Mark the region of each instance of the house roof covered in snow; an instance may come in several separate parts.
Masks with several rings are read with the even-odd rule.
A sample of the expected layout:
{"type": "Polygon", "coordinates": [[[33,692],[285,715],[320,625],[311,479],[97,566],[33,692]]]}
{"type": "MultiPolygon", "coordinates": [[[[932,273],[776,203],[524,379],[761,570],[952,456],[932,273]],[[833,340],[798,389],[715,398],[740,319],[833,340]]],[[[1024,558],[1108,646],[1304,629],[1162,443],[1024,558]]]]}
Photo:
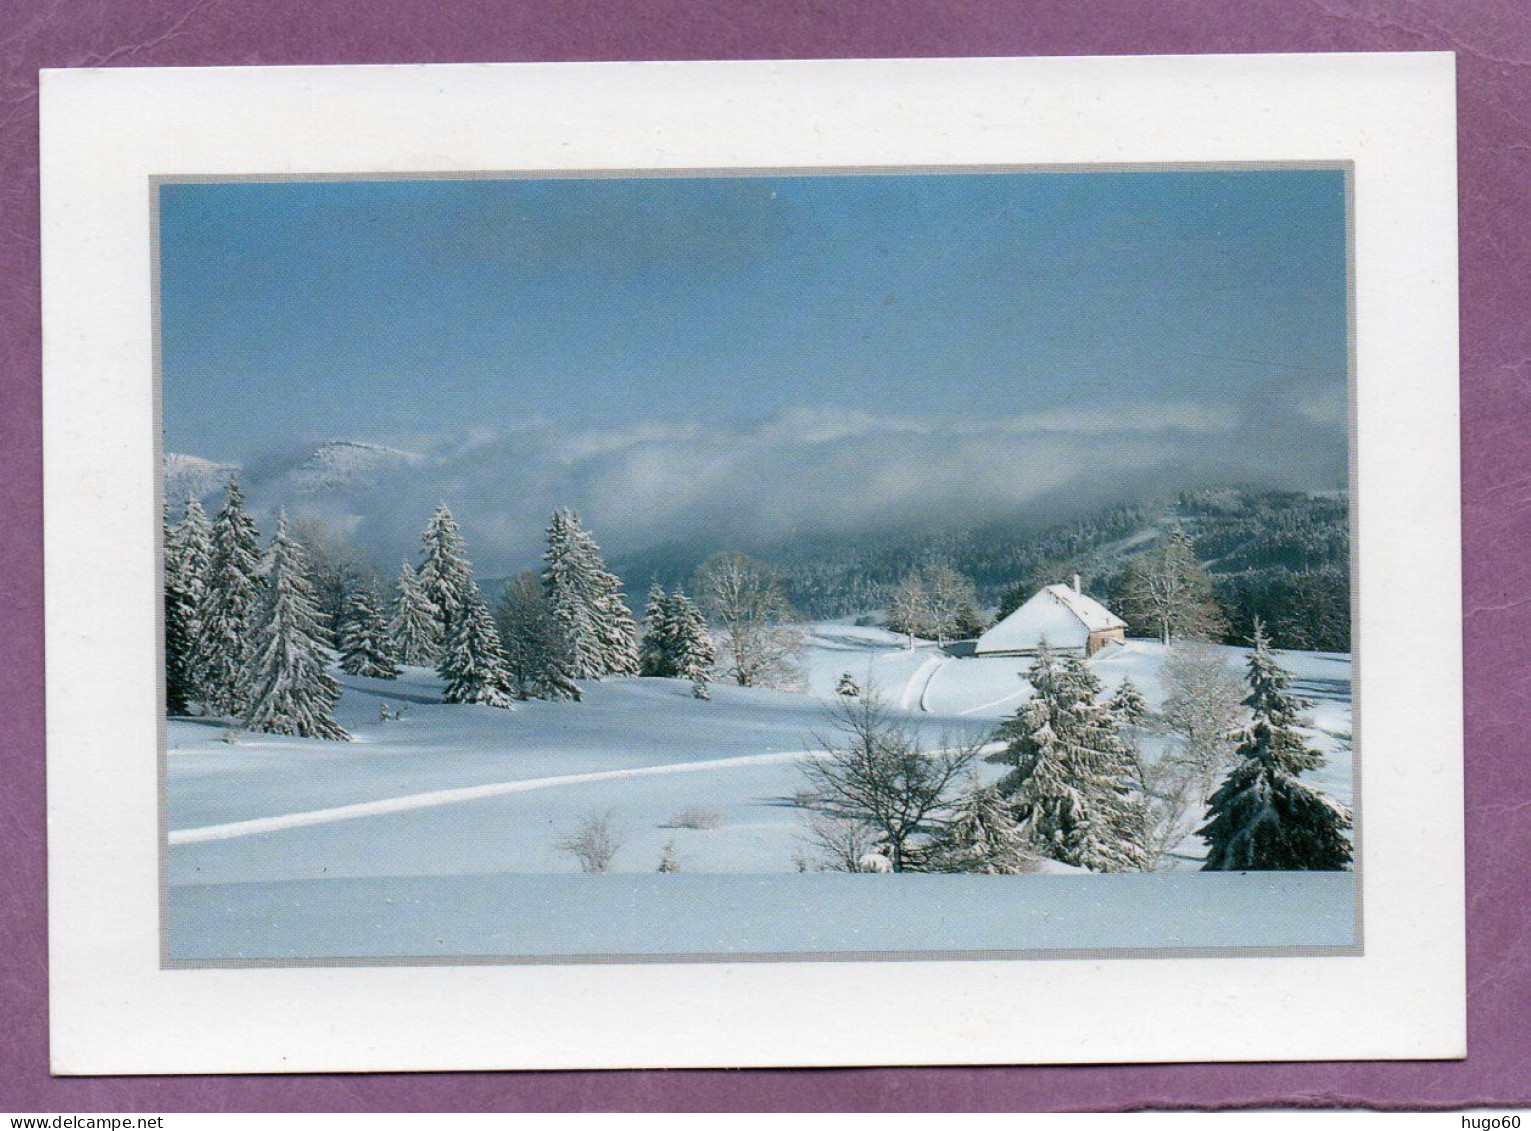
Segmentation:
{"type": "Polygon", "coordinates": [[[1060,648],[1084,648],[1091,633],[1126,627],[1126,623],[1098,601],[1065,584],[1045,586],[1018,608],[979,637],[975,647],[977,653],[1015,652],[1036,650],[1045,638],[1050,645],[1060,648]]]}

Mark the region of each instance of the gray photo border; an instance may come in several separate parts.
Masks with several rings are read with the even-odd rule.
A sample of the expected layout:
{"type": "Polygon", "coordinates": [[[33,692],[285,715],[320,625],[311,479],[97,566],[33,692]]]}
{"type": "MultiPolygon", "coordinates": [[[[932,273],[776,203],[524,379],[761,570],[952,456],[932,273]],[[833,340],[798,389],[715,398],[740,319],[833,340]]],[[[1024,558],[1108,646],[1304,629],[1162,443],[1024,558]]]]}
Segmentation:
{"type": "Polygon", "coordinates": [[[254,183],[336,183],[364,181],[574,180],[813,176],[862,176],[1145,172],[1334,171],[1344,172],[1346,263],[1351,655],[1354,935],[1349,945],[1040,949],[952,951],[709,952],[661,954],[513,955],[180,959],[171,956],[169,908],[168,720],[164,710],[164,522],[155,525],[155,647],[157,743],[156,764],[159,959],[162,970],[404,967],[859,962],[1356,957],[1364,955],[1364,849],[1362,792],[1361,667],[1359,568],[1358,443],[1355,161],[1323,160],[859,166],[442,171],[266,174],[165,174],[148,177],[154,472],[155,514],[165,515],[160,226],[160,187],[169,184],[254,183]]]}

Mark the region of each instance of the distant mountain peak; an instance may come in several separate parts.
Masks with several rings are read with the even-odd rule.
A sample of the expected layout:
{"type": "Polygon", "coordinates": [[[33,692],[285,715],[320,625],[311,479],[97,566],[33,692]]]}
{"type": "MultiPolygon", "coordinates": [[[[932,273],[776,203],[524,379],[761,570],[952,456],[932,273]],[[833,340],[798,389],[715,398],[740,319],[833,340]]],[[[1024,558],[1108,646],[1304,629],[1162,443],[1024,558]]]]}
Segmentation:
{"type": "Polygon", "coordinates": [[[229,476],[239,470],[238,465],[218,462],[187,454],[166,452],[163,461],[165,499],[173,505],[183,504],[188,497],[196,497],[199,501],[226,486],[229,476]]]}
{"type": "Polygon", "coordinates": [[[375,474],[393,468],[418,466],[424,460],[417,454],[373,443],[343,439],[331,439],[323,442],[288,474],[291,484],[300,493],[311,494],[366,485],[375,474]]]}

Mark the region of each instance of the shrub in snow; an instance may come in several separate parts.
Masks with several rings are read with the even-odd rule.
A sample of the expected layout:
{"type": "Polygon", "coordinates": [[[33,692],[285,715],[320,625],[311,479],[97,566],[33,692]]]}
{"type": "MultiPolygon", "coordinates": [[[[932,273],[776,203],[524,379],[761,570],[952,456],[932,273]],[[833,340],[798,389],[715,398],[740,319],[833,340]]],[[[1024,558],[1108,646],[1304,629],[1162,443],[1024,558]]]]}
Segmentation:
{"type": "Polygon", "coordinates": [[[857,871],[863,873],[879,873],[890,874],[895,870],[892,861],[885,855],[874,851],[863,855],[857,862],[857,871]]]}
{"type": "Polygon", "coordinates": [[[254,653],[240,689],[240,699],[248,704],[244,724],[253,731],[344,741],[350,737],[333,719],[333,709],[339,697],[339,687],[327,669],[328,656],[302,549],[287,535],[285,517],[280,517],[271,547],[271,564],[266,587],[264,606],[255,636],[254,653]]]}
{"type": "Polygon", "coordinates": [[[1300,728],[1300,711],[1307,705],[1290,692],[1291,676],[1275,660],[1261,624],[1256,621],[1254,643],[1247,665],[1248,695],[1244,702],[1253,716],[1237,747],[1240,760],[1211,799],[1208,822],[1198,833],[1209,846],[1205,870],[1348,870],[1352,861],[1352,847],[1346,834],[1352,825],[1351,810],[1298,779],[1301,774],[1324,765],[1322,755],[1308,747],[1300,728]]]}
{"type": "Polygon", "coordinates": [[[681,870],[675,845],[672,839],[664,845],[657,871],[663,874],[675,873],[681,870]]]}
{"type": "Polygon", "coordinates": [[[1059,660],[1045,644],[1027,674],[1035,693],[999,731],[1008,742],[1007,748],[989,759],[1013,767],[997,787],[1010,803],[1014,817],[1038,852],[1065,863],[1096,871],[1119,872],[1143,870],[1149,862],[1143,847],[1143,805],[1134,792],[1134,766],[1110,709],[1096,702],[1101,684],[1078,655],[1059,660]]]}
{"type": "MultiPolygon", "coordinates": [[[[799,854],[795,859],[799,864],[798,871],[807,871],[810,859],[817,871],[858,872],[860,860],[879,846],[879,839],[876,832],[865,822],[847,819],[827,813],[814,811],[809,814],[806,824],[805,837],[812,854],[799,854]]],[[[800,798],[797,803],[806,806],[813,804],[812,798],[800,798]]]]}
{"type": "Polygon", "coordinates": [[[861,689],[859,685],[849,672],[844,672],[839,678],[836,688],[836,694],[848,697],[860,697],[861,689]]]}
{"type": "Polygon", "coordinates": [[[671,817],[667,823],[669,827],[706,831],[716,829],[723,824],[723,814],[717,810],[698,808],[689,808],[671,817]]]}
{"type": "Polygon", "coordinates": [[[624,842],[624,837],[615,826],[613,812],[608,811],[582,817],[572,831],[556,843],[556,848],[575,857],[583,873],[606,873],[624,842]]]}

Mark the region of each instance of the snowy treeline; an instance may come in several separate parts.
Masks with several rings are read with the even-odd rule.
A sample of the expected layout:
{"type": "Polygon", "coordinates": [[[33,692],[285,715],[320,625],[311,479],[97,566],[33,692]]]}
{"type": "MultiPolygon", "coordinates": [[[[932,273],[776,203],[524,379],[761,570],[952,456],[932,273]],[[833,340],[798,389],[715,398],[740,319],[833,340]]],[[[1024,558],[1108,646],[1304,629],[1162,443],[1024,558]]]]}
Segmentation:
{"type": "MultiPolygon", "coordinates": [[[[249,729],[317,738],[344,738],[331,713],[339,691],[328,669],[332,659],[349,675],[378,679],[397,678],[401,664],[434,667],[444,684],[444,701],[511,708],[515,699],[581,699],[578,680],[642,674],[688,680],[696,697],[705,700],[721,656],[700,604],[682,592],[653,591],[641,639],[619,577],[607,567],[595,539],[572,510],[555,511],[547,530],[543,569],[512,578],[492,612],[478,585],[461,530],[447,505],[440,505],[424,527],[418,564],[402,562],[389,604],[378,595],[372,571],[311,521],[296,534],[283,517],[265,551],[236,479],[230,480],[224,505],[210,522],[195,497],[188,500],[179,523],[165,528],[166,710],[181,715],[193,709],[238,721],[249,729]]],[[[722,670],[742,685],[776,685],[790,678],[797,635],[774,575],[737,554],[698,572],[697,583],[723,624],[722,670]]]]}
{"type": "MultiPolygon", "coordinates": [[[[1154,548],[1170,530],[1180,528],[1210,579],[1223,630],[1209,638],[1236,646],[1248,641],[1255,617],[1264,621],[1276,647],[1349,651],[1349,505],[1344,493],[1321,495],[1271,491],[1224,490],[1189,492],[1162,501],[1113,506],[1051,525],[1023,519],[944,529],[927,528],[847,533],[801,533],[744,549],[779,572],[787,598],[811,618],[841,617],[890,607],[906,578],[943,563],[975,582],[979,608],[997,606],[1002,617],[1046,585],[1065,581],[1075,573],[1114,610],[1134,557],[1154,548]]],[[[618,564],[625,575],[643,584],[655,579],[668,588],[688,580],[713,547],[669,544],[623,557],[618,564]]],[[[1157,636],[1153,624],[1128,618],[1135,635],[1157,636]]]]}
{"type": "Polygon", "coordinates": [[[339,688],[330,673],[325,627],[304,550],[291,536],[281,515],[268,550],[264,555],[237,482],[231,478],[225,503],[210,524],[195,498],[189,501],[179,524],[164,535],[166,706],[171,713],[183,713],[195,702],[208,713],[239,718],[249,729],[311,738],[344,739],[349,736],[332,719],[339,688]]]}
{"type": "Polygon", "coordinates": [[[694,696],[704,700],[709,697],[708,687],[717,657],[714,643],[705,618],[692,600],[682,590],[667,594],[657,583],[650,590],[644,621],[643,645],[640,658],[641,674],[648,676],[682,678],[691,682],[694,696]]]}
{"type": "Polygon", "coordinates": [[[944,562],[937,562],[918,572],[910,573],[895,588],[889,604],[887,626],[890,631],[905,634],[912,648],[916,637],[934,639],[943,644],[949,640],[975,638],[988,627],[988,621],[978,610],[976,588],[972,580],[944,562]]]}
{"type": "Polygon", "coordinates": [[[1349,810],[1300,778],[1325,762],[1301,732],[1303,708],[1260,627],[1248,658],[1246,679],[1240,682],[1203,645],[1180,645],[1165,668],[1170,692],[1158,717],[1128,679],[1108,694],[1083,657],[1042,648],[1026,674],[1034,694],[991,738],[1004,745],[985,759],[1008,768],[998,781],[986,786],[972,771],[990,736],[944,741],[938,749],[923,749],[912,729],[875,694],[845,683],[829,713],[835,737],[801,767],[809,788],[797,799],[809,812],[808,831],[822,868],[851,871],[1023,872],[1037,869],[1040,857],[1095,872],[1133,872],[1159,868],[1192,827],[1208,846],[1206,870],[1345,870],[1351,861],[1349,810]],[[1173,751],[1150,762],[1141,739],[1153,729],[1175,739],[1173,751]]]}

